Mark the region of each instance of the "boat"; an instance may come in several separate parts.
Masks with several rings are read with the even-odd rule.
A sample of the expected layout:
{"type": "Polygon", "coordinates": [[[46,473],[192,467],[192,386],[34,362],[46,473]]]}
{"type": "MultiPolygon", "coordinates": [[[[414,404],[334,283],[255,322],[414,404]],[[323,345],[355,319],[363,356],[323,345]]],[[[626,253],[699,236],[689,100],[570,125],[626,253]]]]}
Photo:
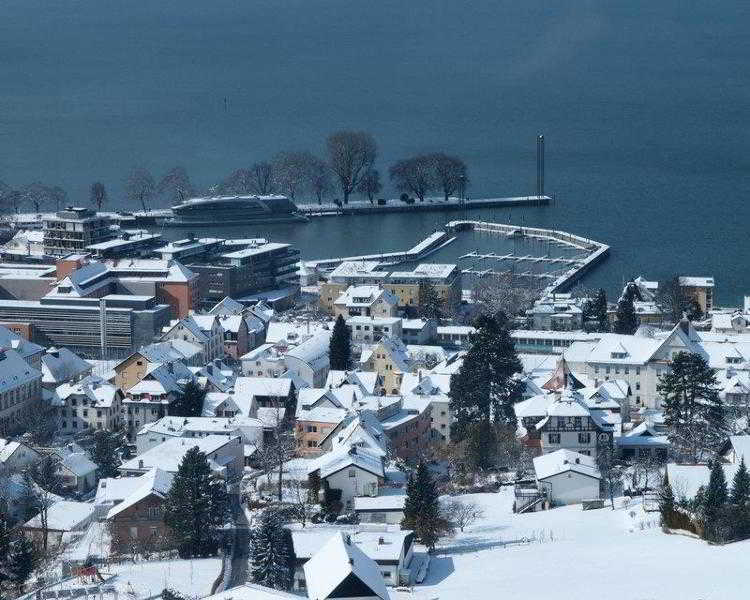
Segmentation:
{"type": "Polygon", "coordinates": [[[287,196],[275,195],[232,195],[194,198],[185,200],[171,208],[172,216],[158,221],[160,225],[167,227],[195,227],[225,225],[248,225],[257,224],[307,222],[308,218],[298,212],[297,206],[287,196]]]}

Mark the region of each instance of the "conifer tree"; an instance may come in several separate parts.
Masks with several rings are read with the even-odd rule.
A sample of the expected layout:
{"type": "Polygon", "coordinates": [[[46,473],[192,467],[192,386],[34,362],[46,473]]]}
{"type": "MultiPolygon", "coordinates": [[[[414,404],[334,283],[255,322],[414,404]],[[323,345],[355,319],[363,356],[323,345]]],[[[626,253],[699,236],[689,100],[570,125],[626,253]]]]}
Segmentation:
{"type": "Polygon", "coordinates": [[[190,379],[183,388],[182,392],[175,401],[170,404],[169,409],[169,414],[174,416],[187,417],[193,417],[202,415],[203,405],[207,391],[194,381],[190,379]]]}
{"type": "Polygon", "coordinates": [[[605,332],[609,331],[609,320],[607,311],[608,309],[606,294],[605,290],[600,288],[595,299],[593,307],[592,316],[597,322],[597,327],[599,332],[605,332]]]}
{"type": "Polygon", "coordinates": [[[97,474],[98,478],[110,478],[115,477],[119,474],[118,469],[121,463],[120,458],[118,454],[123,444],[123,441],[118,433],[112,432],[105,430],[95,430],[93,434],[94,441],[91,451],[92,461],[98,465],[97,474]]]}
{"type": "Polygon", "coordinates": [[[639,320],[636,314],[634,305],[635,293],[633,284],[629,282],[623,294],[618,301],[616,312],[614,328],[614,332],[619,334],[632,335],[635,333],[639,325],[639,320]]]}
{"type": "Polygon", "coordinates": [[[442,515],[440,509],[436,485],[425,463],[420,461],[415,474],[410,476],[407,486],[407,495],[404,507],[404,518],[401,524],[402,529],[413,529],[416,537],[430,550],[434,549],[436,543],[440,536],[451,528],[442,515]]]}
{"type": "Polygon", "coordinates": [[[429,281],[420,283],[418,297],[419,309],[419,313],[422,318],[429,319],[440,319],[443,311],[443,304],[439,295],[433,283],[429,281]]]}
{"type": "Polygon", "coordinates": [[[673,358],[670,370],[660,378],[656,389],[662,399],[666,426],[668,430],[668,438],[682,458],[696,462],[701,459],[704,453],[712,449],[723,440],[726,429],[723,404],[719,395],[720,390],[714,370],[710,368],[706,360],[697,354],[681,352],[673,358]]]}
{"type": "Polygon", "coordinates": [[[26,536],[20,532],[15,539],[10,543],[9,550],[6,561],[6,565],[9,581],[15,585],[20,593],[22,592],[24,583],[28,580],[36,565],[36,558],[33,546],[26,536]]]}
{"type": "Polygon", "coordinates": [[[335,322],[330,341],[329,350],[329,358],[331,370],[340,370],[344,371],[350,369],[351,359],[351,333],[349,328],[345,322],[342,315],[339,315],[335,322]]]}
{"type": "Polygon", "coordinates": [[[662,519],[662,523],[667,527],[671,527],[672,516],[675,509],[675,499],[673,490],[665,473],[664,481],[660,490],[659,497],[659,508],[662,519]]]}
{"type": "Polygon", "coordinates": [[[224,482],[213,477],[205,454],[196,447],[192,447],[185,455],[178,469],[164,504],[164,521],[170,528],[175,538],[180,557],[205,556],[214,552],[217,545],[217,528],[224,524],[227,513],[227,496],[224,482]]]}
{"type": "Polygon", "coordinates": [[[295,556],[290,531],[284,527],[284,520],[278,512],[268,508],[262,515],[259,526],[252,530],[250,534],[251,550],[251,574],[254,582],[267,587],[282,590],[288,590],[292,587],[295,565],[295,556]]]}
{"type": "Polygon", "coordinates": [[[11,534],[6,521],[2,514],[0,517],[0,589],[2,589],[2,584],[10,578],[10,572],[8,566],[8,558],[10,554],[11,544],[11,534]]]}
{"type": "Polygon", "coordinates": [[[703,506],[702,506],[707,536],[710,540],[716,538],[716,528],[718,520],[727,502],[728,498],[727,484],[721,462],[717,459],[712,463],[708,485],[703,496],[703,506]]]}
{"type": "Polygon", "coordinates": [[[173,589],[169,588],[164,588],[161,594],[162,600],[184,600],[184,597],[179,593],[173,589]]]}
{"type": "Polygon", "coordinates": [[[735,473],[733,480],[730,498],[731,503],[739,507],[746,507],[750,501],[750,477],[744,460],[744,456],[742,456],[739,467],[735,473]]]}
{"type": "Polygon", "coordinates": [[[451,376],[450,391],[451,404],[456,416],[455,432],[458,440],[465,438],[470,423],[483,421],[488,424],[492,421],[499,424],[516,424],[513,404],[521,399],[522,383],[513,376],[522,370],[509,330],[507,317],[500,312],[493,316],[485,315],[480,316],[475,323],[476,333],[471,336],[469,349],[458,372],[451,376]]]}

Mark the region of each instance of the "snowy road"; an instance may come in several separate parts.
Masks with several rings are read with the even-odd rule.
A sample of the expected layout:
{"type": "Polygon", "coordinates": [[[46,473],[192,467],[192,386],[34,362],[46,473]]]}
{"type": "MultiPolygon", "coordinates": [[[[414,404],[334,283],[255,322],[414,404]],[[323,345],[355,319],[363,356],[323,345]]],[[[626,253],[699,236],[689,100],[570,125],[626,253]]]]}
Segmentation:
{"type": "Polygon", "coordinates": [[[244,510],[240,509],[235,511],[235,518],[236,522],[234,552],[231,568],[231,577],[227,589],[233,588],[246,583],[248,576],[249,538],[249,524],[244,510]]]}

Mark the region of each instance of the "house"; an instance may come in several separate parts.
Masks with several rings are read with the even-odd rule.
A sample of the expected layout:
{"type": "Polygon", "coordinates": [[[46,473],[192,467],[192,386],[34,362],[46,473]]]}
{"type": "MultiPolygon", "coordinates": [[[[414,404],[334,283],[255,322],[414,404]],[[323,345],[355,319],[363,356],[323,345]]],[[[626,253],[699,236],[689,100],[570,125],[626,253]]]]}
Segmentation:
{"type": "Polygon", "coordinates": [[[41,363],[42,357],[45,351],[44,347],[29,341],[29,340],[10,328],[15,326],[11,325],[0,325],[0,348],[11,350],[15,352],[30,366],[37,370],[41,370],[41,363]]]}
{"type": "Polygon", "coordinates": [[[738,310],[731,312],[713,312],[711,315],[711,331],[715,333],[720,333],[734,335],[747,332],[748,324],[748,315],[738,310]]]}
{"type": "Polygon", "coordinates": [[[376,285],[358,285],[347,288],[333,303],[333,311],[334,319],[341,315],[345,320],[351,317],[363,317],[386,318],[395,317],[397,313],[398,298],[388,290],[376,285]]]}
{"type": "Polygon", "coordinates": [[[293,409],[296,404],[295,386],[292,380],[288,378],[258,377],[239,377],[234,381],[233,396],[245,404],[252,403],[258,407],[288,407],[293,409]]]}
{"type": "Polygon", "coordinates": [[[300,600],[300,596],[298,595],[250,583],[244,583],[238,586],[233,587],[228,590],[207,596],[205,600],[300,600]]]}
{"type": "Polygon", "coordinates": [[[441,374],[424,374],[420,371],[416,374],[405,374],[402,381],[401,392],[402,396],[415,395],[427,397],[431,405],[431,439],[446,444],[450,441],[450,428],[453,421],[453,417],[450,405],[450,376],[441,374]]]}
{"type": "Polygon", "coordinates": [[[546,330],[569,331],[583,329],[583,312],[580,299],[574,297],[570,294],[551,294],[543,297],[535,302],[532,308],[526,311],[527,318],[530,322],[532,330],[546,330]]]}
{"type": "Polygon", "coordinates": [[[663,427],[661,431],[652,423],[648,421],[644,421],[634,428],[617,439],[616,442],[624,458],[652,458],[659,461],[666,461],[670,444],[663,427]]]}
{"type": "Polygon", "coordinates": [[[729,437],[724,443],[719,450],[720,456],[730,463],[738,465],[742,458],[745,457],[745,462],[750,464],[750,435],[735,435],[729,437]]]}
{"type": "Polygon", "coordinates": [[[332,535],[347,535],[355,546],[378,565],[386,585],[397,586],[410,580],[410,570],[413,556],[414,536],[412,531],[393,528],[380,528],[376,530],[367,530],[363,528],[346,528],[342,529],[327,527],[315,529],[292,528],[292,539],[296,560],[296,566],[293,590],[299,592],[306,590],[304,565],[329,541],[332,535]]]}
{"type": "Polygon", "coordinates": [[[376,372],[383,382],[383,386],[387,394],[398,394],[404,374],[412,372],[412,363],[406,347],[401,340],[389,337],[382,340],[369,349],[363,350],[360,361],[364,369],[376,372]]]}
{"type": "Polygon", "coordinates": [[[41,455],[34,449],[21,442],[0,438],[0,474],[11,472],[19,472],[29,467],[40,459],[41,455]]]}
{"type": "Polygon", "coordinates": [[[311,473],[317,473],[323,486],[341,490],[341,502],[345,511],[351,511],[354,506],[354,497],[367,495],[376,497],[379,486],[383,484],[385,476],[382,457],[374,454],[366,449],[353,446],[348,449],[344,448],[324,455],[318,460],[311,473]]]}
{"type": "Polygon", "coordinates": [[[346,319],[346,324],[349,328],[351,333],[351,340],[355,343],[373,344],[384,337],[391,337],[402,338],[402,319],[398,317],[380,317],[354,316],[346,319]]]}
{"type": "MultiPolygon", "coordinates": [[[[473,326],[450,325],[436,327],[436,332],[434,338],[436,343],[440,346],[450,348],[463,348],[468,346],[471,336],[477,331],[473,326]]],[[[416,342],[406,342],[409,344],[416,342]]]]}
{"type": "Polygon", "coordinates": [[[136,436],[136,451],[138,455],[142,454],[171,438],[203,438],[209,435],[220,435],[232,437],[239,436],[245,446],[252,445],[255,451],[263,446],[263,424],[257,419],[245,417],[172,417],[168,416],[144,426],[136,436]]]}
{"type": "Polygon", "coordinates": [[[546,496],[552,505],[576,504],[589,499],[595,499],[600,497],[600,484],[601,476],[592,457],[565,449],[561,449],[554,452],[533,458],[535,474],[538,487],[546,496]]]}
{"type": "Polygon", "coordinates": [[[0,347],[0,435],[8,435],[18,428],[40,409],[42,396],[42,373],[36,368],[30,365],[18,351],[0,347]]]}
{"type": "Polygon", "coordinates": [[[428,395],[416,394],[409,394],[402,397],[390,407],[389,413],[380,418],[380,423],[396,455],[412,463],[425,454],[429,447],[432,439],[432,397],[428,395]]]}
{"type": "Polygon", "coordinates": [[[171,322],[165,329],[161,337],[162,342],[174,339],[179,339],[193,343],[201,347],[206,361],[209,362],[224,356],[224,335],[220,318],[216,315],[201,315],[191,314],[179,320],[171,322]]]}
{"type": "Polygon", "coordinates": [[[139,484],[120,501],[114,504],[105,515],[112,538],[111,551],[116,554],[130,551],[134,548],[156,550],[169,546],[170,531],[164,522],[164,501],[172,485],[173,474],[159,468],[152,468],[140,477],[132,479],[139,484]]]}
{"type": "Polygon", "coordinates": [[[347,534],[338,531],[304,564],[304,587],[310,600],[326,600],[330,598],[343,598],[352,599],[357,598],[373,600],[390,600],[380,566],[357,546],[347,534]]]}
{"type": "Polygon", "coordinates": [[[186,366],[202,367],[206,361],[201,347],[185,340],[173,339],[168,341],[153,343],[143,347],[123,360],[114,367],[115,375],[115,385],[125,392],[142,380],[146,375],[158,366],[178,362],[186,366]]]}
{"type": "Polygon", "coordinates": [[[433,341],[437,336],[437,321],[431,318],[429,319],[416,318],[412,319],[402,319],[402,339],[405,344],[427,344],[433,341]]]}
{"type": "Polygon", "coordinates": [[[330,365],[329,360],[329,348],[331,331],[322,331],[288,351],[285,357],[285,361],[288,373],[309,387],[322,387],[326,380],[330,365]]]}
{"type": "Polygon", "coordinates": [[[96,484],[96,473],[98,466],[93,462],[82,448],[76,444],[71,443],[63,447],[51,449],[51,453],[57,456],[60,460],[57,471],[64,487],[71,492],[77,494],[84,494],[93,489],[96,484]]]}
{"type": "Polygon", "coordinates": [[[263,343],[239,358],[242,366],[242,373],[247,376],[254,377],[279,377],[286,372],[285,354],[288,349],[287,345],[272,343],[263,343]]]}
{"type": "Polygon", "coordinates": [[[364,395],[376,395],[382,386],[377,374],[369,371],[355,370],[344,371],[342,370],[330,370],[326,379],[324,387],[327,389],[338,388],[344,385],[357,385],[364,395]]]}
{"type": "Polygon", "coordinates": [[[74,382],[92,373],[92,365],[88,362],[66,348],[60,348],[50,347],[43,355],[41,359],[42,385],[45,389],[53,390],[63,383],[74,382]]]}
{"type": "Polygon", "coordinates": [[[123,394],[116,386],[95,375],[90,375],[74,383],[64,383],[56,388],[50,402],[56,416],[62,434],[75,434],[89,428],[94,429],[103,429],[113,431],[119,429],[122,423],[122,408],[123,394]]]}
{"type": "Polygon", "coordinates": [[[406,496],[404,489],[396,488],[380,488],[378,496],[374,497],[366,496],[355,497],[354,502],[354,511],[357,515],[360,523],[384,523],[388,524],[399,525],[404,517],[404,509],[406,496]]]}
{"type": "Polygon", "coordinates": [[[124,462],[118,469],[124,476],[138,476],[156,467],[171,473],[176,473],[185,454],[192,448],[196,447],[206,455],[212,472],[222,477],[228,482],[236,481],[241,477],[244,465],[244,450],[242,440],[239,436],[229,437],[222,435],[210,435],[200,438],[171,438],[152,448],[134,458],[124,462]]]}
{"type": "Polygon", "coordinates": [[[66,534],[77,531],[82,532],[88,527],[92,520],[94,513],[94,505],[90,503],[79,502],[64,500],[57,500],[47,508],[46,523],[42,523],[42,516],[38,514],[21,526],[24,535],[38,547],[44,544],[43,538],[46,524],[48,546],[52,548],[60,546],[66,539],[66,534]]]}
{"type": "Polygon", "coordinates": [[[299,454],[303,456],[315,456],[322,452],[320,445],[321,441],[342,422],[347,415],[348,411],[331,389],[304,388],[299,391],[297,403],[295,433],[299,454]]]}
{"type": "Polygon", "coordinates": [[[714,288],[715,286],[714,277],[709,277],[680,276],[678,280],[683,294],[692,300],[699,306],[702,314],[712,313],[715,293],[714,288]]]}

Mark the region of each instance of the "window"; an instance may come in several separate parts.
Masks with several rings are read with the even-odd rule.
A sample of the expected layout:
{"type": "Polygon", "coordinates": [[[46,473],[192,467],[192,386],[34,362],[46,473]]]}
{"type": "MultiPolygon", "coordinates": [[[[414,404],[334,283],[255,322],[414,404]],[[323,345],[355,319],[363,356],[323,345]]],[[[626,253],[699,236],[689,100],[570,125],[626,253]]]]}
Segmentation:
{"type": "Polygon", "coordinates": [[[636,367],[636,375],[640,375],[640,371],[641,371],[640,367],[636,367]]]}
{"type": "Polygon", "coordinates": [[[579,433],[578,436],[578,442],[581,444],[589,444],[591,441],[591,435],[588,431],[584,433],[579,433]]]}
{"type": "Polygon", "coordinates": [[[160,512],[158,507],[153,507],[153,506],[148,508],[148,515],[149,519],[154,520],[158,518],[159,518],[159,516],[160,512]]]}
{"type": "Polygon", "coordinates": [[[297,580],[297,585],[298,589],[302,590],[306,589],[306,582],[304,578],[301,578],[297,580]]]}
{"type": "Polygon", "coordinates": [[[131,527],[129,528],[130,536],[133,539],[137,539],[138,537],[138,528],[136,527],[131,527]]]}
{"type": "Polygon", "coordinates": [[[348,472],[348,477],[352,478],[356,477],[356,470],[354,469],[349,469],[348,472]]]}
{"type": "Polygon", "coordinates": [[[560,444],[560,434],[558,433],[550,433],[549,436],[549,443],[552,444],[560,444]]]}

